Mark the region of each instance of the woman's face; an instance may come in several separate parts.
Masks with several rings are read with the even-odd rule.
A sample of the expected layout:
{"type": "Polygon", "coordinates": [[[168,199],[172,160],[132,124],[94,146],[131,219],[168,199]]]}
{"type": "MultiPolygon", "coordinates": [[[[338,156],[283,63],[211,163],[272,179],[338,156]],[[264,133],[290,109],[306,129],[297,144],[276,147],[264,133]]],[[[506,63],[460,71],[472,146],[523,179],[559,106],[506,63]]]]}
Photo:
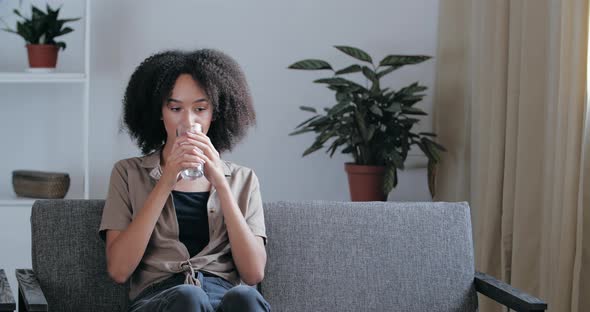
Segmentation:
{"type": "Polygon", "coordinates": [[[190,125],[197,123],[201,124],[203,133],[207,133],[210,126],[213,114],[213,107],[205,91],[198,82],[193,79],[191,75],[187,74],[182,74],[177,78],[170,97],[165,100],[162,107],[162,118],[164,123],[168,138],[167,142],[173,142],[176,136],[176,132],[177,126],[181,124],[190,125]]]}

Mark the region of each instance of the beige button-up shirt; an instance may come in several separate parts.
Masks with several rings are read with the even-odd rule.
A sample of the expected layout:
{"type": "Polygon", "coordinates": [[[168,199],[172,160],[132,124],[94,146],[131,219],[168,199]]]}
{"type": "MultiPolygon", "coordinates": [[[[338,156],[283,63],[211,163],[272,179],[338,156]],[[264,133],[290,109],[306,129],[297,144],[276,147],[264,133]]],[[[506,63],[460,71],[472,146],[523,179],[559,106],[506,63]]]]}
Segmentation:
{"type": "MultiPolygon", "coordinates": [[[[186,277],[185,283],[200,286],[194,271],[204,271],[221,277],[236,285],[242,283],[232,258],[228,235],[218,196],[213,185],[207,204],[210,241],[207,246],[192,258],[184,244],[179,241],[179,227],[172,196],[169,196],[154,229],[140,263],[130,278],[130,290],[129,297],[131,301],[149,285],[163,280],[175,273],[184,272],[186,277]]],[[[160,160],[160,150],[146,156],[126,159],[117,162],[112,170],[108,194],[103,212],[99,233],[102,240],[106,242],[106,230],[125,230],[142,207],[161,175],[160,160]]],[[[253,170],[227,161],[223,161],[225,177],[244,217],[254,235],[262,237],[266,244],[266,238],[263,209],[258,179],[253,170]]]]}

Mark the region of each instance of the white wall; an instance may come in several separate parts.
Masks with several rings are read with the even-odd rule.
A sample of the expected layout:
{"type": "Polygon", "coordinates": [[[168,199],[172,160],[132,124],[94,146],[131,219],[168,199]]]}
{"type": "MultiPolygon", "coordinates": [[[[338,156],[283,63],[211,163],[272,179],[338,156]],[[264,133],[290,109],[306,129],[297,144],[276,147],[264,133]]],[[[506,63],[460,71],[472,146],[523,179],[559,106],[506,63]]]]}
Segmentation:
{"type": "MultiPolygon", "coordinates": [[[[232,153],[222,155],[227,159],[255,169],[260,178],[264,200],[287,200],[308,199],[349,200],[347,180],[343,169],[350,156],[337,153],[332,160],[323,150],[302,158],[301,153],[313,142],[314,137],[311,133],[292,137],[287,135],[309,114],[298,110],[299,105],[311,105],[320,109],[334,103],[332,91],[311,82],[323,73],[288,70],[287,65],[305,58],[319,58],[332,62],[335,67],[343,67],[354,60],[334,49],[332,45],[350,45],[362,48],[379,60],[387,54],[420,54],[435,55],[438,0],[404,1],[363,1],[337,0],[267,1],[253,0],[248,1],[179,1],[175,2],[149,1],[98,1],[93,3],[92,58],[91,123],[91,195],[97,198],[104,197],[107,188],[109,169],[115,161],[138,153],[126,136],[116,131],[120,115],[122,93],[131,72],[147,56],[161,50],[171,48],[191,49],[208,47],[220,49],[234,57],[242,66],[250,83],[258,116],[258,125],[232,153]]],[[[432,88],[434,77],[435,59],[417,66],[403,68],[392,74],[388,82],[395,88],[417,81],[432,88]]],[[[402,174],[398,199],[429,200],[424,189],[413,184],[425,185],[424,171],[407,173],[407,178],[402,174]]],[[[421,106],[431,113],[433,90],[429,89],[421,106]]],[[[424,130],[431,130],[430,115],[421,126],[424,130]]]]}
{"type": "MultiPolygon", "coordinates": [[[[438,0],[372,1],[333,0],[267,1],[202,1],[129,1],[102,0],[92,2],[90,120],[90,190],[92,198],[105,198],[111,166],[119,159],[138,155],[138,151],[126,135],[118,132],[123,91],[132,71],[147,56],[164,49],[218,48],[233,56],[242,66],[250,83],[258,117],[258,125],[233,152],[222,156],[227,159],[254,168],[259,176],[264,201],[306,199],[349,200],[344,163],[352,160],[349,155],[335,154],[331,160],[323,150],[301,159],[302,152],[314,141],[311,133],[292,137],[287,135],[309,114],[297,109],[301,104],[321,108],[334,104],[333,92],[311,82],[322,73],[288,70],[287,65],[305,58],[320,58],[328,61],[338,68],[348,65],[353,60],[334,49],[332,45],[352,45],[363,49],[379,60],[387,54],[418,54],[435,55],[437,39],[438,0]]],[[[81,91],[71,85],[0,85],[0,138],[3,143],[0,148],[0,198],[12,191],[10,172],[20,168],[70,172],[72,176],[72,194],[81,194],[82,147],[81,128],[81,91]]],[[[0,250],[11,250],[10,255],[0,253],[0,266],[7,270],[12,288],[17,290],[13,275],[15,267],[30,267],[30,207],[0,207],[0,250]]],[[[435,59],[419,65],[400,69],[384,83],[396,89],[418,80],[430,88],[420,106],[431,114],[435,63],[435,59]]],[[[0,31],[0,71],[23,71],[27,65],[22,39],[14,35],[0,31]]],[[[390,200],[429,200],[424,169],[412,169],[400,174],[400,186],[390,196],[390,200]]],[[[69,48],[60,55],[58,71],[81,71],[83,66],[82,23],[72,25],[77,30],[64,38],[69,48]]],[[[80,16],[83,11],[83,2],[74,0],[64,0],[63,17],[80,16]]],[[[0,16],[14,24],[10,11],[18,5],[18,0],[0,0],[0,16]]],[[[425,162],[422,156],[408,158],[410,164],[419,167],[425,162]]],[[[430,115],[420,126],[421,130],[431,130],[430,115]]],[[[63,2],[51,0],[52,5],[63,2]]]]}

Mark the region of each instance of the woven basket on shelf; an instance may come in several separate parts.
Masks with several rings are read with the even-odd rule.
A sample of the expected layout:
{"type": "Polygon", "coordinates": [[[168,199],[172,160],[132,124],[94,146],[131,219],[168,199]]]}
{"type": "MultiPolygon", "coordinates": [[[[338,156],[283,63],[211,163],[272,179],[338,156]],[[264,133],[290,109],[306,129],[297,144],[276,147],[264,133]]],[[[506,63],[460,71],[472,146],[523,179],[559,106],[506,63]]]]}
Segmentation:
{"type": "Polygon", "coordinates": [[[70,179],[68,173],[48,172],[25,170],[16,170],[12,172],[12,182],[15,193],[19,196],[37,198],[64,198],[70,186],[70,179]]]}

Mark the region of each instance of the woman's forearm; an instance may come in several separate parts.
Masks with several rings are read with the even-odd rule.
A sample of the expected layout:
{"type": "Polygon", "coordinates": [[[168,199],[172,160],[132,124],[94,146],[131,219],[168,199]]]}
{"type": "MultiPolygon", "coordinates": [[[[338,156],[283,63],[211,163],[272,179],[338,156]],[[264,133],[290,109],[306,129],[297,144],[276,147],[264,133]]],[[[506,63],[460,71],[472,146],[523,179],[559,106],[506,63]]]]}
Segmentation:
{"type": "Polygon", "coordinates": [[[263,244],[260,241],[252,232],[240,210],[236,201],[231,192],[226,182],[217,189],[217,190],[228,233],[231,249],[233,259],[242,280],[249,285],[253,285],[259,283],[264,278],[264,270],[266,263],[266,251],[263,244]]]}
{"type": "Polygon", "coordinates": [[[146,200],[144,205],[133,220],[125,230],[120,233],[106,250],[107,256],[107,265],[110,276],[118,283],[124,283],[135,270],[139,264],[144,254],[155,226],[167,199],[170,193],[170,187],[162,183],[158,183],[146,200]]]}

